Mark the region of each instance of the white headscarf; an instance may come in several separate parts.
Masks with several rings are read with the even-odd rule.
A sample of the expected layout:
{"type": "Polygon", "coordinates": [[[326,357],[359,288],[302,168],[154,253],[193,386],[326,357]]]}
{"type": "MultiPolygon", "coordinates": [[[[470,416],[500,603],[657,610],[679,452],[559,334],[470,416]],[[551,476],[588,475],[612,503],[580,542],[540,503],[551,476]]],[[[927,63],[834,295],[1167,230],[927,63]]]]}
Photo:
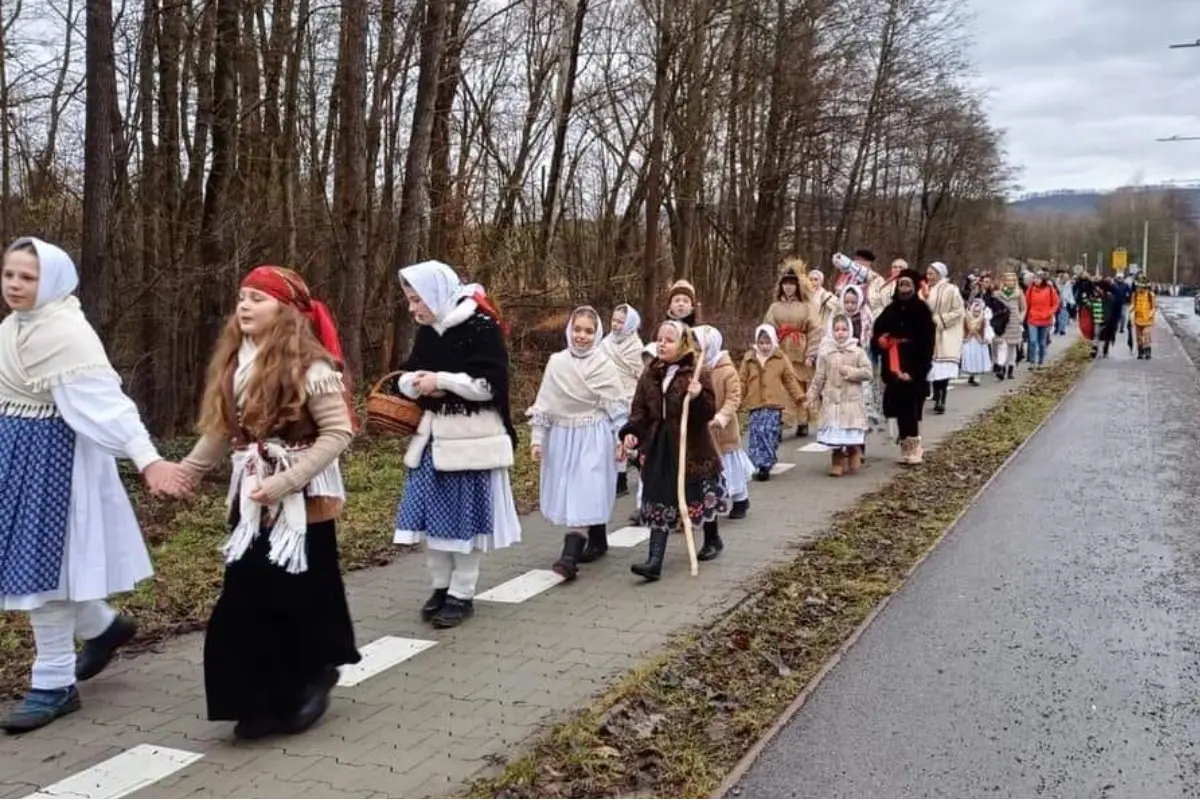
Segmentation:
{"type": "Polygon", "coordinates": [[[937,261],[939,262],[933,262],[930,266],[933,270],[937,272],[942,279],[948,278],[948,267],[943,262],[937,261]]]}
{"type": "Polygon", "coordinates": [[[644,354],[649,355],[652,359],[657,357],[657,342],[651,342],[646,344],[642,351],[644,354]]]}
{"type": "Polygon", "coordinates": [[[587,357],[596,352],[604,335],[602,322],[597,311],[592,306],[579,306],[571,314],[567,323],[565,332],[567,347],[572,356],[578,359],[587,357]],[[578,349],[573,342],[572,330],[575,319],[580,315],[591,316],[596,326],[595,336],[590,346],[584,350],[578,349]]]}
{"type": "Polygon", "coordinates": [[[778,335],[774,326],[769,324],[759,324],[755,331],[753,342],[753,352],[760,360],[764,360],[777,352],[779,347],[778,342],[778,335]],[[764,357],[758,349],[758,338],[765,333],[772,343],[772,350],[764,357]]]}
{"type": "Polygon", "coordinates": [[[37,415],[54,408],[50,388],[83,373],[103,375],[119,382],[119,377],[113,369],[98,335],[86,319],[78,299],[71,293],[78,287],[78,273],[70,256],[61,248],[32,237],[22,237],[11,245],[9,251],[26,244],[32,244],[39,259],[39,281],[34,310],[10,314],[0,325],[0,402],[20,414],[37,415]]]}
{"type": "Polygon", "coordinates": [[[50,304],[65,299],[75,291],[79,283],[78,272],[72,259],[65,251],[54,245],[33,237],[23,237],[12,243],[6,252],[10,252],[22,246],[31,244],[34,248],[39,262],[39,280],[34,309],[26,312],[16,312],[28,317],[37,313],[50,304]]]}
{"type": "Polygon", "coordinates": [[[701,346],[704,364],[710,369],[714,369],[722,354],[723,336],[719,330],[710,325],[701,325],[694,329],[698,341],[701,346]]]}
{"type": "Polygon", "coordinates": [[[844,350],[858,341],[854,335],[853,322],[848,313],[843,310],[838,310],[831,314],[827,322],[826,335],[822,340],[820,348],[820,353],[826,353],[836,350],[844,350]],[[839,319],[844,320],[849,327],[849,335],[845,342],[839,344],[834,337],[834,325],[839,319]]]}
{"type": "Polygon", "coordinates": [[[615,328],[610,334],[617,342],[621,342],[631,335],[637,332],[640,328],[641,318],[639,312],[630,305],[626,304],[621,304],[615,307],[614,311],[623,309],[625,313],[625,321],[619,330],[615,328]]]}
{"type": "Polygon", "coordinates": [[[447,319],[463,299],[473,297],[477,294],[486,294],[481,285],[473,283],[464,284],[453,268],[443,262],[432,260],[405,267],[399,270],[399,277],[412,288],[435,316],[435,328],[442,330],[454,324],[447,325],[447,319]]]}
{"type": "Polygon", "coordinates": [[[643,344],[638,332],[641,320],[637,311],[628,304],[617,305],[616,310],[625,309],[625,321],[620,330],[612,331],[600,341],[600,349],[616,366],[621,375],[624,389],[628,395],[632,397],[644,368],[642,357],[643,344]]]}

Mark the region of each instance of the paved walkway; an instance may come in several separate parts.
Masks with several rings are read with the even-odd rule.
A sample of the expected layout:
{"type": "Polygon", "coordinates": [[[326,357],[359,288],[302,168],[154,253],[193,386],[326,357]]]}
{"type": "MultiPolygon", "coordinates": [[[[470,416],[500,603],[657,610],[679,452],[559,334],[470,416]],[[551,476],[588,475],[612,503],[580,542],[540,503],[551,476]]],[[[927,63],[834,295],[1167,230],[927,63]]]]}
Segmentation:
{"type": "Polygon", "coordinates": [[[1152,362],[1136,361],[1122,344],[1108,360],[1099,360],[1058,413],[990,487],[760,756],[730,797],[1194,797],[1200,790],[1200,667],[1197,663],[1200,541],[1195,536],[1194,498],[1200,467],[1198,375],[1163,321],[1159,321],[1152,362]]]}
{"type": "MultiPolygon", "coordinates": [[[[423,558],[409,555],[386,567],[354,573],[346,581],[366,664],[344,675],[327,718],[303,736],[246,744],[231,744],[231,725],[210,723],[204,717],[200,636],[191,634],[171,641],[160,652],[120,661],[82,690],[84,710],[30,735],[0,739],[0,796],[21,797],[35,792],[82,797],[295,797],[450,796],[471,778],[494,770],[542,725],[583,704],[618,675],[661,647],[674,631],[704,621],[743,595],[742,582],[822,531],[830,516],[893,476],[898,448],[873,436],[868,468],[856,477],[829,479],[827,453],[799,452],[800,442],[788,437],[780,448],[785,470],[768,484],[754,484],[749,519],[722,527],[727,547],[721,558],[703,566],[698,578],[690,578],[683,542],[673,539],[662,581],[642,586],[628,566],[644,558],[644,543],[612,548],[604,560],[584,568],[579,581],[567,586],[539,583],[559,551],[562,534],[533,515],[525,518],[525,544],[486,557],[475,618],[458,630],[440,633],[422,624],[416,611],[429,592],[423,558]]],[[[927,418],[923,434],[931,445],[1014,388],[1015,382],[997,383],[989,374],[980,387],[953,385],[947,415],[927,418]]],[[[627,498],[618,505],[615,519],[624,520],[632,509],[627,498]]],[[[1051,355],[1062,353],[1068,340],[1056,339],[1051,355]]]]}

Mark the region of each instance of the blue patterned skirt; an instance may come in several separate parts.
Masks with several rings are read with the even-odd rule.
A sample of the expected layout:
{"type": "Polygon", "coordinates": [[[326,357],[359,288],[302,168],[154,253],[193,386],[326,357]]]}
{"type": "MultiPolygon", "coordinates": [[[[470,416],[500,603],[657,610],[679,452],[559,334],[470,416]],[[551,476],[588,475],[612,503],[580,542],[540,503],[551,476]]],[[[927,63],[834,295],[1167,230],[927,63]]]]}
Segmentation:
{"type": "Polygon", "coordinates": [[[491,535],[494,531],[493,508],[490,473],[486,470],[448,472],[435,470],[432,459],[432,446],[426,445],[419,466],[408,472],[403,495],[398,505],[395,521],[395,530],[421,532],[428,538],[468,542],[479,536],[491,535]]]}
{"type": "Polygon", "coordinates": [[[777,463],[777,451],[782,439],[782,410],[777,408],[759,408],[751,411],[749,415],[747,438],[747,452],[752,463],[756,469],[769,470],[777,463]]]}
{"type": "Polygon", "coordinates": [[[75,439],[74,432],[61,417],[25,417],[0,414],[0,595],[25,595],[54,591],[60,584],[63,555],[67,538],[75,439]]]}

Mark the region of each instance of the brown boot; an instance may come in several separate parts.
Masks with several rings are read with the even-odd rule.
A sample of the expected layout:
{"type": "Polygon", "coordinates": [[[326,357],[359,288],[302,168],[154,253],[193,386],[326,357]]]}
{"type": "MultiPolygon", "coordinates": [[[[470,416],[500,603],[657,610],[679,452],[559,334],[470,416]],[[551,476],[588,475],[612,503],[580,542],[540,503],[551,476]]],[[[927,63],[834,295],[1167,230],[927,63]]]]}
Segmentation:
{"type": "Polygon", "coordinates": [[[833,477],[839,477],[843,475],[845,459],[842,448],[837,448],[831,451],[831,466],[828,474],[833,477]]]}
{"type": "Polygon", "coordinates": [[[921,437],[920,436],[912,438],[913,448],[910,457],[909,463],[915,465],[923,463],[923,449],[921,437]]]}
{"type": "Polygon", "coordinates": [[[848,472],[855,473],[861,468],[863,460],[863,448],[859,446],[848,448],[848,472]]]}

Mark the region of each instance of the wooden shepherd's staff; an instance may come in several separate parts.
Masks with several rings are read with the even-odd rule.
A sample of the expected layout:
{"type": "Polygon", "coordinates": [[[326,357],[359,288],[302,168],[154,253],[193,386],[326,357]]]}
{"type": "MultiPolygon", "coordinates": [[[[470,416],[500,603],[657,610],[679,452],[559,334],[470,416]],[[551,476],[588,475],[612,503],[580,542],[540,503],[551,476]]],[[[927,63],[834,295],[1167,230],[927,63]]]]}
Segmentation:
{"type": "Polygon", "coordinates": [[[677,468],[677,501],[682,518],[690,565],[690,572],[693,577],[698,575],[698,561],[692,523],[688,509],[685,486],[685,482],[687,447],[687,430],[690,404],[692,399],[691,394],[686,394],[682,410],[679,448],[677,468]]]}

